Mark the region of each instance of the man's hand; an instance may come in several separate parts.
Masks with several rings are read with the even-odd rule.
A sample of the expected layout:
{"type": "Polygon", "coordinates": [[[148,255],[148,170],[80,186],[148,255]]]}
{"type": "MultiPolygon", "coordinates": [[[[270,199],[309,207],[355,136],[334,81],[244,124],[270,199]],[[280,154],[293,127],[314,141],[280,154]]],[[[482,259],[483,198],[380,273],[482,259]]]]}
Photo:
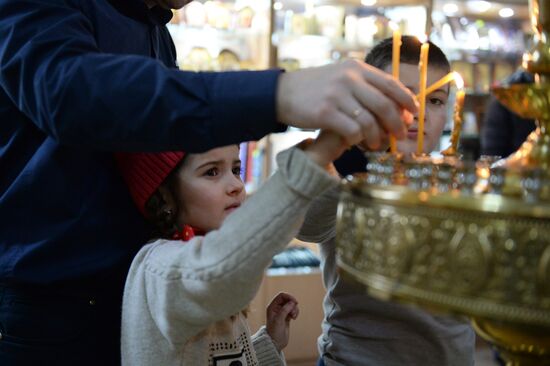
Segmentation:
{"type": "Polygon", "coordinates": [[[378,69],[359,61],[350,60],[342,63],[284,73],[280,76],[277,92],[277,113],[279,121],[301,128],[322,129],[333,131],[342,136],[348,145],[356,144],[364,141],[370,149],[377,149],[390,132],[399,139],[406,137],[406,124],[412,120],[412,116],[417,110],[416,100],[413,94],[398,81],[394,80],[392,76],[378,69]]]}
{"type": "Polygon", "coordinates": [[[298,303],[296,299],[289,294],[281,292],[272,299],[266,310],[267,321],[266,328],[267,332],[273,341],[276,347],[279,352],[287,346],[289,339],[289,327],[291,319],[295,320],[299,313],[298,303]]]}

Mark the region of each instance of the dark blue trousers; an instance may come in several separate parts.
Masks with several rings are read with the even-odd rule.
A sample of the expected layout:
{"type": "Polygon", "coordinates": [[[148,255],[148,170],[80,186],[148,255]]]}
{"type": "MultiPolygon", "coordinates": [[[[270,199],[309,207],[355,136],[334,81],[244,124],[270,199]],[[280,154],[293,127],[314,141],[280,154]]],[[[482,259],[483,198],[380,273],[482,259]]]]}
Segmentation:
{"type": "Polygon", "coordinates": [[[111,291],[86,291],[53,287],[0,285],[0,365],[5,366],[47,365],[66,366],[84,365],[103,366],[120,365],[120,315],[122,292],[121,288],[111,291]]]}

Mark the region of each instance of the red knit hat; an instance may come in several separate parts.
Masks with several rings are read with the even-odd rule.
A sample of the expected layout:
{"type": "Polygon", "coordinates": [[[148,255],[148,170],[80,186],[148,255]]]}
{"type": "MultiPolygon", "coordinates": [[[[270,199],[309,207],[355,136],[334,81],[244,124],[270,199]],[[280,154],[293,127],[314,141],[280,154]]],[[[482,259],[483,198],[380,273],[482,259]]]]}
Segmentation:
{"type": "Polygon", "coordinates": [[[145,216],[145,203],[184,157],[185,153],[181,152],[140,153],[116,153],[115,156],[120,171],[129,189],[131,195],[141,213],[145,216]]]}

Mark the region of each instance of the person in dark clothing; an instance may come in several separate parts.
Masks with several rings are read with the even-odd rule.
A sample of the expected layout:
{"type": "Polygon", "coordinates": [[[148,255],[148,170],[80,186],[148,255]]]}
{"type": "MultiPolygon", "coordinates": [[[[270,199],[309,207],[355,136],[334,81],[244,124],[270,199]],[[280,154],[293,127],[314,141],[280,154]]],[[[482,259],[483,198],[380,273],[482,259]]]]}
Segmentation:
{"type": "Polygon", "coordinates": [[[113,151],[158,151],[181,150],[198,153],[217,147],[260,138],[269,133],[284,131],[287,125],[334,130],[352,144],[364,140],[375,146],[386,130],[404,138],[406,129],[400,114],[404,110],[414,113],[416,106],[411,93],[382,73],[356,62],[286,73],[276,70],[251,72],[197,73],[177,71],[175,48],[165,25],[172,16],[171,8],[179,8],[190,1],[181,0],[0,0],[0,364],[4,366],[37,364],[48,365],[115,365],[120,363],[119,337],[122,290],[130,261],[149,237],[150,229],[137,212],[115,167],[113,151]]]}
{"type": "MultiPolygon", "coordinates": [[[[536,127],[534,120],[522,118],[501,104],[495,97],[491,97],[484,120],[481,135],[481,155],[492,155],[506,157],[516,151],[536,127]]],[[[519,70],[510,76],[504,84],[531,83],[534,81],[532,75],[524,70],[519,70]]]]}

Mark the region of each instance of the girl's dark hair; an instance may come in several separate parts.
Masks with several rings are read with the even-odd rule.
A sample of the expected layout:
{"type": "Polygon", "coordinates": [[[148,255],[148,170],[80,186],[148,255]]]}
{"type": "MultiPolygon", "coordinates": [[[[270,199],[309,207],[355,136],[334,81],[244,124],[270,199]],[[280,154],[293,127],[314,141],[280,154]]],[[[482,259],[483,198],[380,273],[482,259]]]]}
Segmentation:
{"type": "MultiPolygon", "coordinates": [[[[391,37],[383,40],[368,53],[365,60],[366,63],[379,69],[383,69],[392,63],[392,51],[393,39],[391,37]]],[[[402,44],[400,50],[400,63],[413,64],[418,64],[420,56],[420,49],[422,44],[415,36],[404,35],[402,38],[402,44]]],[[[437,67],[449,72],[451,68],[448,59],[440,48],[432,42],[429,42],[430,45],[428,55],[428,60],[429,66],[437,67]]]]}
{"type": "Polygon", "coordinates": [[[171,239],[175,233],[181,231],[182,228],[178,227],[177,222],[178,207],[170,207],[160,192],[159,187],[165,187],[171,196],[176,199],[177,172],[182,165],[187,155],[185,155],[181,161],[176,166],[147,201],[144,206],[146,219],[154,226],[153,237],[167,239],[171,239]]]}
{"type": "MultiPolygon", "coordinates": [[[[176,187],[178,183],[177,173],[180,169],[190,154],[186,154],[175,167],[147,201],[144,206],[146,219],[154,226],[153,237],[167,239],[172,239],[175,233],[180,232],[184,228],[177,226],[177,215],[180,207],[170,207],[163,197],[159,190],[160,187],[165,187],[174,200],[177,197],[176,192],[176,187]]],[[[239,148],[239,144],[234,145],[239,148]]]]}

